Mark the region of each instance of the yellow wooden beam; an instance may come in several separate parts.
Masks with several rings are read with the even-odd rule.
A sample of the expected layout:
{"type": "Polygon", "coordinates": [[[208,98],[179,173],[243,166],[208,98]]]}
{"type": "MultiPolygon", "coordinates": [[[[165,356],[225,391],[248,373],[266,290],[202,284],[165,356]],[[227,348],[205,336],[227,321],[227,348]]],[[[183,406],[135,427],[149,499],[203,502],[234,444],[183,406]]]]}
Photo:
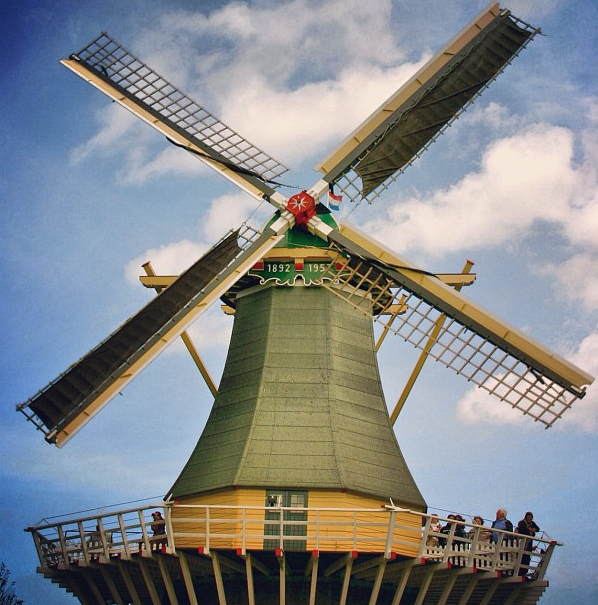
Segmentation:
{"type": "MultiPolygon", "coordinates": [[[[421,353],[409,378],[390,416],[391,426],[395,424],[396,420],[404,405],[429,355],[430,350],[436,342],[446,318],[446,314],[441,314],[436,321],[425,346],[421,353]]],[[[461,273],[465,274],[469,273],[474,264],[471,260],[467,260],[461,273]]],[[[463,285],[457,283],[454,287],[458,292],[463,285]]]]}
{"type": "Polygon", "coordinates": [[[364,250],[372,257],[391,267],[397,272],[402,274],[426,293],[427,298],[444,302],[447,307],[451,307],[470,320],[472,326],[479,325],[496,337],[524,354],[579,389],[595,381],[592,376],[539,343],[523,332],[479,306],[459,292],[402,258],[386,247],[348,224],[343,224],[340,228],[340,234],[364,250]]]}
{"type": "Polygon", "coordinates": [[[109,81],[101,77],[74,56],[68,59],[62,59],[60,63],[141,119],[172,141],[191,152],[208,165],[260,201],[265,199],[281,210],[285,209],[287,201],[285,197],[267,186],[267,197],[263,186],[259,187],[259,183],[254,183],[244,174],[209,156],[207,152],[184,136],[179,129],[174,128],[148,110],[133,97],[124,94],[109,81]]]}
{"type": "Polygon", "coordinates": [[[143,355],[130,364],[126,372],[121,374],[103,390],[82,410],[69,422],[58,430],[55,435],[51,435],[52,441],[60,448],[81,429],[88,422],[117,394],[134,378],[195,320],[226,292],[229,288],[241,278],[255,262],[261,258],[269,248],[274,246],[281,240],[284,234],[284,227],[279,231],[275,232],[249,253],[240,258],[238,262],[233,264],[229,272],[202,298],[200,303],[192,309],[166,332],[153,344],[145,350],[143,355]]]}
{"type": "MultiPolygon", "coordinates": [[[[205,381],[213,396],[216,397],[218,392],[218,388],[215,384],[210,374],[202,360],[190,337],[186,331],[183,331],[180,335],[187,349],[205,381]]],[[[142,265],[148,277],[155,277],[156,275],[150,261],[148,261],[142,265]]],[[[160,286],[153,286],[158,294],[165,288],[160,286]]]]}
{"type": "Polygon", "coordinates": [[[325,175],[334,168],[391,116],[399,107],[421,88],[423,84],[439,71],[464,47],[482,30],[492,23],[500,13],[499,3],[492,3],[467,25],[441,50],[407,82],[370,116],[333,151],[314,168],[325,175]]]}

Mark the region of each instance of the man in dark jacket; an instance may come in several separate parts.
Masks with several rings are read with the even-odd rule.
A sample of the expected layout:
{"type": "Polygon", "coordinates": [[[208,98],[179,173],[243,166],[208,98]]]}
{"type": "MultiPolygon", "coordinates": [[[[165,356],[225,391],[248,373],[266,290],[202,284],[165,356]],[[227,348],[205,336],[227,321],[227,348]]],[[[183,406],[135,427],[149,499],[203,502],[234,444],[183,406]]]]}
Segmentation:
{"type": "MultiPolygon", "coordinates": [[[[540,529],[533,520],[533,512],[527,511],[523,519],[519,521],[516,531],[520,534],[533,537],[540,529]]],[[[526,539],[524,547],[525,552],[522,556],[521,565],[519,572],[519,576],[526,576],[529,570],[529,565],[531,558],[531,553],[533,549],[533,543],[531,539],[526,539]]]]}

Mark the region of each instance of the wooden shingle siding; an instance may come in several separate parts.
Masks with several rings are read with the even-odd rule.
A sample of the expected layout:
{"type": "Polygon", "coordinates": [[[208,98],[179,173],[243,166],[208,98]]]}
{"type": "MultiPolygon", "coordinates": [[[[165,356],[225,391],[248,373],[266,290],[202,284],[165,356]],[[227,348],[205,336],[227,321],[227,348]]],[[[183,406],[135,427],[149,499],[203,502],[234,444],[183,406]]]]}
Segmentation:
{"type": "Polygon", "coordinates": [[[219,392],[201,438],[171,492],[176,499],[231,487],[281,488],[347,490],[379,498],[405,502],[410,508],[423,509],[425,504],[404,461],[388,418],[373,346],[372,319],[321,287],[273,287],[268,284],[260,288],[253,287],[239,294],[232,337],[219,392]]]}

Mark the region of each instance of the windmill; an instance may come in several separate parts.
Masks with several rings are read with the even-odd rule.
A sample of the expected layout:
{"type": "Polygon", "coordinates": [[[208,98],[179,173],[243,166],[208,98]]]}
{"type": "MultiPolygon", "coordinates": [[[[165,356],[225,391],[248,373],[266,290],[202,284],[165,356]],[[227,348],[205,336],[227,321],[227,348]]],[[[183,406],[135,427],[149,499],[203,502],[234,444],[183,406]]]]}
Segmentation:
{"type": "Polygon", "coordinates": [[[226,236],[178,278],[157,277],[149,265],[143,282],[160,294],[54,381],[18,407],[52,445],[63,446],[205,310],[220,299],[236,315],[226,365],[208,421],[194,451],[167,495],[165,531],[152,538],[141,511],[120,511],[114,518],[82,519],[32,530],[44,573],[86,602],[184,603],[225,602],[241,594],[240,602],[321,602],[420,603],[439,590],[439,599],[459,598],[461,602],[532,602],[542,594],[548,555],[522,570],[535,581],[517,583],[526,545],[508,536],[484,551],[475,532],[469,543],[457,543],[454,524],[445,545],[422,550],[430,528],[426,505],[396,442],[379,378],[372,324],[379,323],[382,335],[393,333],[433,358],[541,424],[549,428],[581,396],[593,378],[465,297],[459,290],[472,281],[468,266],[457,275],[435,275],[410,263],[350,225],[340,223],[325,203],[330,198],[374,202],[394,181],[497,76],[539,31],[492,3],[317,166],[319,181],[287,199],[277,185],[286,168],[231,129],[104,33],[61,63],[261,202],[272,204],[274,216],[260,230],[244,225],[226,236]],[[358,521],[359,515],[385,515],[385,521],[358,521]]]}

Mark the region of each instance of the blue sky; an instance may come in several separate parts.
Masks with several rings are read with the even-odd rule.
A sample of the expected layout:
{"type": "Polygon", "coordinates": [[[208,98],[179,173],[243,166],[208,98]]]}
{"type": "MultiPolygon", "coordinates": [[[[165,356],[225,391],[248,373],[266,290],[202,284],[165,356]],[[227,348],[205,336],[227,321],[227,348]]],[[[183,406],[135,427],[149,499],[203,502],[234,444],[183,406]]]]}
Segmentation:
{"type": "MultiPolygon", "coordinates": [[[[252,212],[258,221],[269,212],[148,128],[57,63],[105,31],[236,130],[291,168],[284,181],[306,189],[318,178],[312,167],[482,8],[486,1],[426,0],[362,0],[219,2],[44,2],[8,0],[0,11],[0,102],[2,106],[0,180],[0,273],[2,345],[0,431],[2,498],[0,554],[26,603],[65,604],[74,600],[37,574],[33,541],[21,530],[45,517],[163,495],[175,479],[200,435],[211,404],[209,392],[183,347],[174,344],[61,450],[47,444],[13,407],[35,393],[106,336],[152,297],[138,282],[142,262],[150,259],[158,273],[178,272],[252,212]]],[[[460,270],[466,258],[474,259],[477,282],[463,293],[598,377],[598,7],[593,0],[520,0],[504,5],[545,33],[534,41],[427,153],[401,176],[383,203],[340,211],[340,216],[435,273],[460,270]]],[[[435,362],[426,367],[395,427],[403,453],[430,508],[492,517],[498,505],[506,507],[514,523],[531,509],[540,527],[565,544],[556,554],[549,571],[551,586],[542,603],[596,603],[598,557],[587,531],[598,512],[598,388],[595,384],[556,427],[546,430],[487,397],[435,362]]],[[[222,371],[231,321],[215,309],[200,319],[189,331],[217,382],[222,371]]],[[[416,355],[398,339],[388,338],[379,360],[387,401],[393,406],[416,355]]]]}

